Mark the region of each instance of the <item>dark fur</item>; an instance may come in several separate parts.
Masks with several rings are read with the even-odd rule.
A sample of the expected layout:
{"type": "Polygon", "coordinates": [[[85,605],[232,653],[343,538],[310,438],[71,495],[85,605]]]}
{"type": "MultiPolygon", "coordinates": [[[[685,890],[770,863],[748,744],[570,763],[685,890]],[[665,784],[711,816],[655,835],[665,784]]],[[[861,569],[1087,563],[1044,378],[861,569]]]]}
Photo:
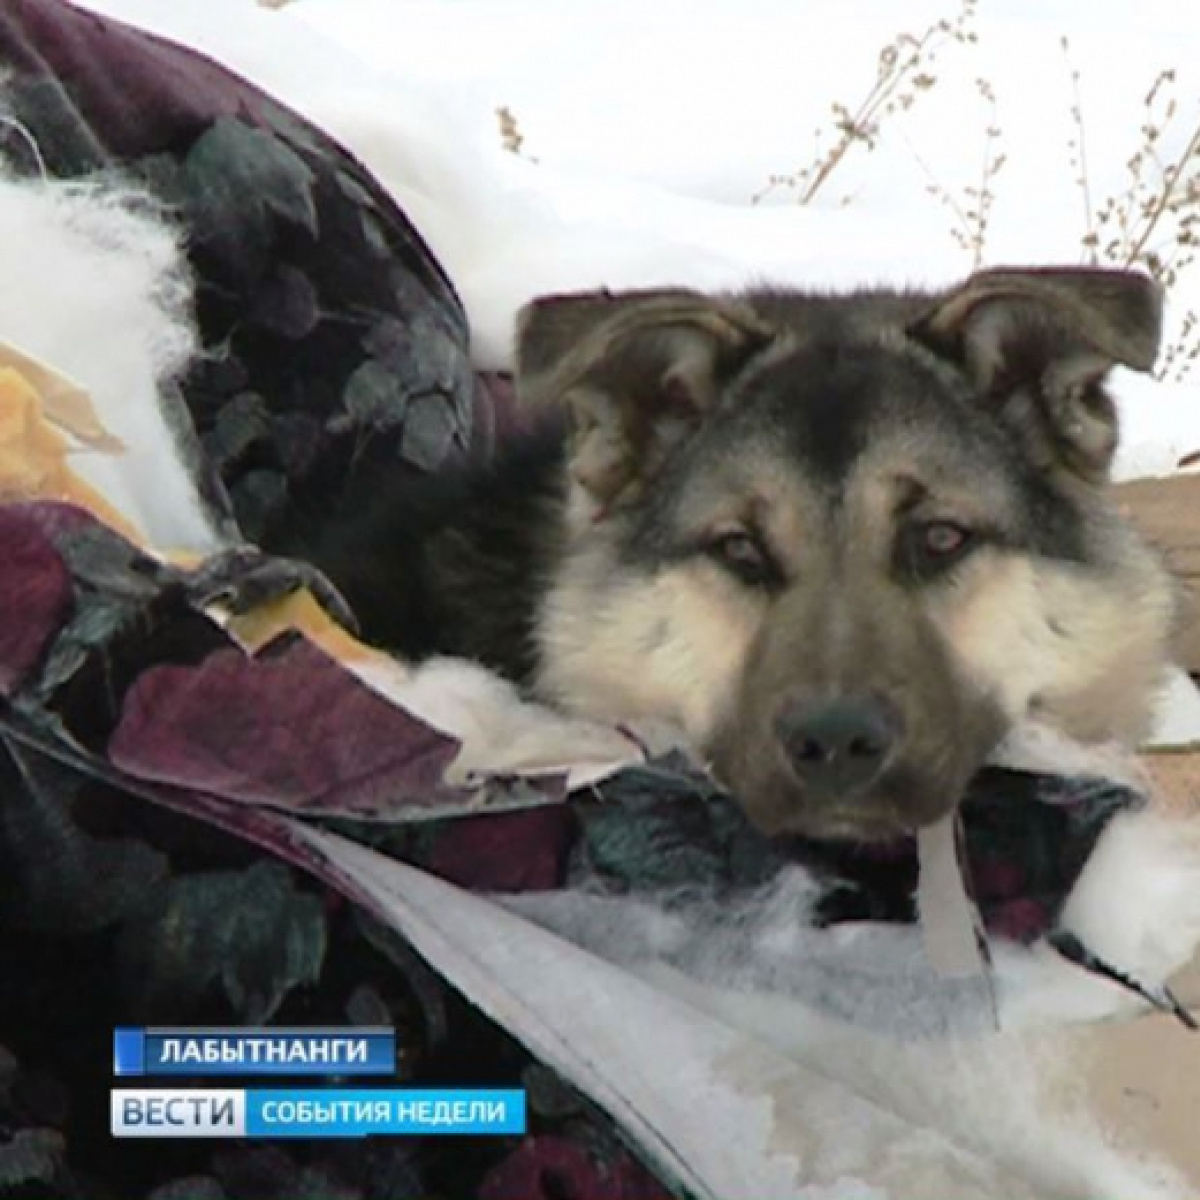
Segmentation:
{"type": "Polygon", "coordinates": [[[335,584],[355,614],[363,639],[412,662],[442,654],[470,658],[521,684],[530,684],[537,661],[533,627],[538,596],[537,581],[550,578],[558,548],[557,527],[566,494],[563,423],[549,415],[534,432],[513,443],[493,463],[454,462],[435,476],[417,476],[400,469],[375,468],[357,476],[331,509],[306,514],[304,520],[266,539],[267,549],[313,563],[335,584]]]}

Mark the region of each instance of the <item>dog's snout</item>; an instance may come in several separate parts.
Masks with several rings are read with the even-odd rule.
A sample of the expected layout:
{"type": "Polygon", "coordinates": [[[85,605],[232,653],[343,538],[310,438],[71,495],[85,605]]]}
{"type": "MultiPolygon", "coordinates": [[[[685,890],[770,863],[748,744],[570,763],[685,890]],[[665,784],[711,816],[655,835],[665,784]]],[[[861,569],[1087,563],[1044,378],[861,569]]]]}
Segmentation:
{"type": "Polygon", "coordinates": [[[805,786],[823,798],[836,800],[864,789],[881,774],[898,737],[898,722],[892,709],[880,700],[865,697],[836,699],[816,702],[808,699],[793,699],[782,708],[775,721],[775,731],[793,771],[805,786]]]}

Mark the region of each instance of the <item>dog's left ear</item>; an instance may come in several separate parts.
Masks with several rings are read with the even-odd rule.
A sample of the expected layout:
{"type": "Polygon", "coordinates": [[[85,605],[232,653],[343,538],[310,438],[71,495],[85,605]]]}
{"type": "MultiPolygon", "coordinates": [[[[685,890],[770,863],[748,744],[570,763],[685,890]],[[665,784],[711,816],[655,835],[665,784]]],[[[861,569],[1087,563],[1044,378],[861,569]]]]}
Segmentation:
{"type": "Polygon", "coordinates": [[[570,421],[570,473],[603,513],[650,479],[677,444],[687,437],[717,402],[726,383],[774,334],[747,305],[733,298],[679,289],[599,292],[542,298],[525,307],[518,318],[516,386],[522,402],[532,407],[562,406],[570,421]]]}
{"type": "Polygon", "coordinates": [[[1040,466],[1062,466],[1091,482],[1106,480],[1118,442],[1117,409],[1102,384],[1111,367],[1120,364],[1146,373],[1154,366],[1161,338],[1162,290],[1150,277],[1133,271],[1081,268],[1057,269],[998,269],[979,272],[941,299],[909,329],[910,334],[940,355],[958,363],[1005,423],[1024,439],[1040,466]]]}

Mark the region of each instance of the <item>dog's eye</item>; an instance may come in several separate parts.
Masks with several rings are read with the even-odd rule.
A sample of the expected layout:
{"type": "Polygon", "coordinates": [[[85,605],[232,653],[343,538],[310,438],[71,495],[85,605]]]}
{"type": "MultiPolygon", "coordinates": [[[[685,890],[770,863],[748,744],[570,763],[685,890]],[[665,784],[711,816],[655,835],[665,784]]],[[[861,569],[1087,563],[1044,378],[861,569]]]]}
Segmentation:
{"type": "Polygon", "coordinates": [[[921,541],[924,552],[931,558],[944,559],[955,557],[963,552],[971,540],[972,532],[950,521],[931,521],[921,526],[921,541]]]}
{"type": "Polygon", "coordinates": [[[758,540],[748,532],[740,530],[721,534],[708,544],[708,552],[725,569],[742,582],[750,586],[762,586],[773,582],[777,575],[773,562],[758,540]]]}
{"type": "Polygon", "coordinates": [[[915,523],[905,531],[898,546],[898,564],[904,572],[918,579],[933,578],[952,568],[972,550],[978,541],[976,533],[954,522],[942,520],[915,523]]]}

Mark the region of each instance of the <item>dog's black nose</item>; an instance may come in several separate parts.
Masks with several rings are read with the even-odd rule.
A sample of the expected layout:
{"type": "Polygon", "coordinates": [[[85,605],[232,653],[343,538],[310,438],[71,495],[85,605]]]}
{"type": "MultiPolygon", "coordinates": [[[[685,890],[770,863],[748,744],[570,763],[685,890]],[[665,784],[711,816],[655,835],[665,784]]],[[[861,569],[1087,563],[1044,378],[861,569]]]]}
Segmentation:
{"type": "Polygon", "coordinates": [[[883,702],[872,698],[847,698],[815,702],[808,699],[793,699],[779,713],[775,722],[776,734],[797,777],[822,798],[836,800],[864,789],[881,774],[898,736],[898,721],[893,711],[883,702]]]}

